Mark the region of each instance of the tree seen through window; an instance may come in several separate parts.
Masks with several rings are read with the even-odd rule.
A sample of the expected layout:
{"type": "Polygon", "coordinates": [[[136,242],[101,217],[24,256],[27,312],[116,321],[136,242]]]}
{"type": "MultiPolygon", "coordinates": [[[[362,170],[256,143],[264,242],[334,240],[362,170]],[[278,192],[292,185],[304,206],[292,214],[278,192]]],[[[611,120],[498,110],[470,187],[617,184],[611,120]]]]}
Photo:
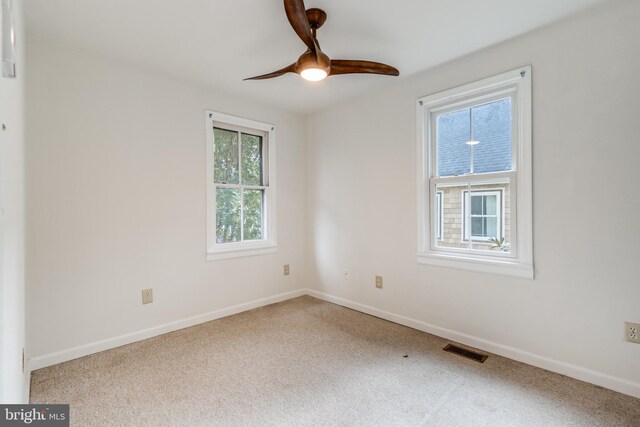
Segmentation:
{"type": "Polygon", "coordinates": [[[239,131],[214,127],[214,182],[216,186],[216,243],[229,243],[264,239],[264,196],[265,188],[263,168],[263,137],[239,131]]]}

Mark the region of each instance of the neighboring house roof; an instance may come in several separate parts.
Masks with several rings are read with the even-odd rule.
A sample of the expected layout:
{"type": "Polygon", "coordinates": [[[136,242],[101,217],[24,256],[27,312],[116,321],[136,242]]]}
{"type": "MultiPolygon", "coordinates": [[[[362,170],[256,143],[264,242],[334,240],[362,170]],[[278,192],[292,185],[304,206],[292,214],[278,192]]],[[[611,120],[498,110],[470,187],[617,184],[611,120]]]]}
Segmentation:
{"type": "MultiPolygon", "coordinates": [[[[511,99],[508,98],[473,107],[473,139],[480,142],[474,146],[474,172],[479,173],[511,170],[511,143],[512,139],[511,118],[511,99]]],[[[470,159],[471,147],[465,143],[470,140],[470,109],[452,111],[437,117],[438,144],[438,176],[449,176],[462,175],[470,172],[470,159]]]]}

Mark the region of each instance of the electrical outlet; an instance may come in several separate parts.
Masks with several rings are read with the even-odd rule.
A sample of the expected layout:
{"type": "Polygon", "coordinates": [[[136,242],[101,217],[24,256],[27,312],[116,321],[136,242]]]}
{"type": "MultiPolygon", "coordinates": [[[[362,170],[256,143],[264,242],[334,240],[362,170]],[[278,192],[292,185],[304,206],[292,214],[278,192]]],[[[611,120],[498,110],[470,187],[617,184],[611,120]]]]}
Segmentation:
{"type": "Polygon", "coordinates": [[[153,302],[153,292],[151,288],[143,290],[142,291],[142,304],[148,304],[153,302]]]}
{"type": "Polygon", "coordinates": [[[625,322],[625,337],[626,341],[640,344],[640,324],[625,322]]]}
{"type": "Polygon", "coordinates": [[[383,280],[382,276],[375,276],[375,287],[379,289],[382,289],[383,287],[383,280]]]}
{"type": "Polygon", "coordinates": [[[290,274],[290,268],[289,264],[285,264],[283,269],[284,271],[284,275],[287,276],[290,274]]]}
{"type": "Polygon", "coordinates": [[[345,270],[343,276],[343,277],[345,281],[349,281],[351,277],[351,275],[349,271],[347,270],[345,270]]]}

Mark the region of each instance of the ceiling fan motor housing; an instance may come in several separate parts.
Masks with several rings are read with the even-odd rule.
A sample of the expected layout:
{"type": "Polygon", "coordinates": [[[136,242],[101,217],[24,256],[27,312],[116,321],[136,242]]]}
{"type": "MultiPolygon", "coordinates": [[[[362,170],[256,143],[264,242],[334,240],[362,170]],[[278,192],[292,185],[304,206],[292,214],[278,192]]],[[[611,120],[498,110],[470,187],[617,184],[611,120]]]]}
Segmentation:
{"type": "Polygon", "coordinates": [[[320,69],[328,73],[329,73],[331,65],[331,61],[329,57],[321,51],[319,50],[314,53],[310,50],[308,50],[300,56],[297,61],[295,66],[296,68],[296,72],[300,73],[301,71],[306,69],[313,68],[320,69]]]}

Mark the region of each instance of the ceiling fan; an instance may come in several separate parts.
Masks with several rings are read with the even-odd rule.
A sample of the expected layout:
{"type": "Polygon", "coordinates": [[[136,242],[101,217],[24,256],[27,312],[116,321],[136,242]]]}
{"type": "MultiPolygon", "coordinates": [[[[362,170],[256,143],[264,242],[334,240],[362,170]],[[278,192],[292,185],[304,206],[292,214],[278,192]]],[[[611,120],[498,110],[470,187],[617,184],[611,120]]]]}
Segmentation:
{"type": "Polygon", "coordinates": [[[367,74],[376,74],[398,76],[400,72],[395,68],[385,64],[370,61],[331,59],[321,51],[315,32],[323,25],[327,17],[323,10],[316,8],[305,10],[304,0],[284,0],[284,6],[287,17],[294,30],[307,47],[307,51],[302,54],[295,63],[276,71],[266,74],[248,78],[243,80],[262,80],[281,76],[287,73],[299,73],[305,80],[318,81],[333,75],[362,73],[367,74]]]}

